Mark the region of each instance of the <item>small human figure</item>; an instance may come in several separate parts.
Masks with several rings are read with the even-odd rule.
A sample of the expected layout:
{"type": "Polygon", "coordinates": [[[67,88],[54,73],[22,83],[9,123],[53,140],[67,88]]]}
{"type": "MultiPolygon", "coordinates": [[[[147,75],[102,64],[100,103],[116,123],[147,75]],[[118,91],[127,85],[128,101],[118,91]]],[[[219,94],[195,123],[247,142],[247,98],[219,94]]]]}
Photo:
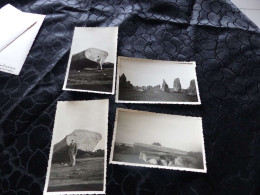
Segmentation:
{"type": "Polygon", "coordinates": [[[102,70],[102,68],[101,57],[99,55],[97,61],[98,65],[97,70],[102,70]]]}
{"type": "Polygon", "coordinates": [[[75,143],[73,139],[72,139],[70,144],[69,147],[70,164],[70,166],[75,166],[76,162],[76,158],[78,147],[77,149],[77,144],[75,143]]]}

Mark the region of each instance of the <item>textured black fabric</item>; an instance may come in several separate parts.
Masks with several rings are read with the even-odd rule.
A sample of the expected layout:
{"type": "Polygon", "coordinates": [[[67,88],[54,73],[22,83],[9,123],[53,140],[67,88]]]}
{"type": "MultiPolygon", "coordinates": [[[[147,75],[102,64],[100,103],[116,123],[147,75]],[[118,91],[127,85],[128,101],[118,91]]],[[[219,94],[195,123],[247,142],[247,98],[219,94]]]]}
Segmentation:
{"type": "Polygon", "coordinates": [[[61,1],[57,0],[0,0],[0,6],[10,3],[22,11],[45,14],[46,18],[19,76],[12,75],[0,72],[0,194],[30,194],[35,195],[42,194],[45,178],[52,134],[56,104],[60,100],[84,100],[110,98],[109,127],[109,137],[108,148],[110,148],[116,106],[165,113],[186,115],[203,117],[204,134],[208,174],[181,171],[163,170],[113,165],[108,165],[107,182],[107,195],[128,194],[167,194],[237,194],[241,195],[260,194],[260,39],[259,29],[247,18],[228,0],[138,0],[134,1],[78,0],[61,1]],[[64,79],[71,43],[74,26],[119,26],[118,49],[118,55],[154,59],[185,61],[196,61],[199,88],[202,102],[202,106],[162,105],[131,105],[115,104],[113,96],[61,91],[64,79]]]}

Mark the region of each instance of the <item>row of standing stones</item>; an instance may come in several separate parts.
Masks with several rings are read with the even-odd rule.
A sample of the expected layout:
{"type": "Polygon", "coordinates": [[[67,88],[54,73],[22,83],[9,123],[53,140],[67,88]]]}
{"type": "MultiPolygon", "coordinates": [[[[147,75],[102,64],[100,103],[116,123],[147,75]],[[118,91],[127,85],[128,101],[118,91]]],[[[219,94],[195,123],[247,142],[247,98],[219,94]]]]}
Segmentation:
{"type": "Polygon", "coordinates": [[[126,74],[122,74],[119,79],[119,85],[120,89],[130,89],[140,91],[161,91],[169,93],[171,93],[173,92],[186,94],[190,96],[197,96],[197,93],[195,79],[192,79],[188,88],[186,89],[182,88],[181,83],[179,78],[175,78],[173,84],[173,88],[170,88],[169,86],[163,78],[163,80],[162,85],[150,86],[133,86],[130,81],[128,81],[125,75],[126,74]]]}

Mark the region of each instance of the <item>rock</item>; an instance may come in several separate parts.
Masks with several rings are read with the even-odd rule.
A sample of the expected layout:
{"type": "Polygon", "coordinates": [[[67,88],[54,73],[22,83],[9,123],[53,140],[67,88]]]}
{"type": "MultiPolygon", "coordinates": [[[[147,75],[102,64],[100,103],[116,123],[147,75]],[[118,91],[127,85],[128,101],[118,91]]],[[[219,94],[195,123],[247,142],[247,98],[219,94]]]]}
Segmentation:
{"type": "Polygon", "coordinates": [[[175,92],[176,92],[180,93],[182,89],[181,86],[180,80],[181,79],[178,78],[174,79],[173,90],[175,92]]]}
{"type": "Polygon", "coordinates": [[[147,162],[147,163],[155,165],[159,164],[158,163],[156,159],[149,159],[147,162]]]}
{"type": "Polygon", "coordinates": [[[122,89],[127,89],[125,88],[132,89],[133,87],[133,86],[130,81],[127,81],[127,79],[124,73],[119,77],[119,87],[122,89]]]}
{"type": "Polygon", "coordinates": [[[71,61],[70,69],[73,70],[81,70],[85,68],[95,68],[102,69],[102,66],[104,62],[108,55],[109,54],[105,51],[98,49],[94,48],[90,48],[83,51],[81,52],[73,55],[71,61]]]}
{"type": "Polygon", "coordinates": [[[195,80],[194,79],[190,81],[190,85],[187,89],[187,95],[194,96],[198,95],[197,94],[196,89],[195,80]]]}
{"type": "Polygon", "coordinates": [[[174,159],[174,164],[177,165],[183,166],[183,159],[180,157],[178,157],[174,159]]]}
{"type": "Polygon", "coordinates": [[[119,87],[121,88],[125,88],[126,86],[127,79],[126,78],[125,74],[123,73],[119,78],[119,87]]]}
{"type": "Polygon", "coordinates": [[[163,78],[162,89],[162,91],[167,92],[169,91],[169,89],[168,85],[163,78]]]}
{"type": "Polygon", "coordinates": [[[173,161],[169,161],[168,166],[173,166],[174,164],[174,162],[173,161]]]}
{"type": "Polygon", "coordinates": [[[140,152],[139,159],[140,160],[145,161],[143,162],[147,162],[147,157],[146,153],[140,152]]]}
{"type": "Polygon", "coordinates": [[[166,160],[160,159],[160,161],[163,166],[167,166],[167,164],[168,164],[166,160]]]}
{"type": "Polygon", "coordinates": [[[54,145],[53,154],[53,162],[68,162],[69,160],[69,156],[68,149],[72,139],[77,143],[78,151],[78,155],[76,156],[84,154],[87,152],[92,152],[98,143],[102,138],[101,134],[99,133],[86,130],[74,130],[71,134],[67,135],[64,139],[54,145]]]}
{"type": "Polygon", "coordinates": [[[161,88],[160,89],[160,85],[152,86],[150,85],[146,87],[146,91],[148,91],[159,92],[161,88]]]}
{"type": "Polygon", "coordinates": [[[126,88],[132,89],[133,87],[133,86],[130,81],[127,81],[126,84],[126,88]]]}

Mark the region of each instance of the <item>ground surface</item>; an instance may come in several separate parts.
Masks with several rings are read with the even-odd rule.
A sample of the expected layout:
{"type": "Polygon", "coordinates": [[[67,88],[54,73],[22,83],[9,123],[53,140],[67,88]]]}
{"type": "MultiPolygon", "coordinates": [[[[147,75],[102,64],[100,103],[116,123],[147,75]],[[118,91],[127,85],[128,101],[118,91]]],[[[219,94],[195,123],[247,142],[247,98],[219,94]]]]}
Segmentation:
{"type": "MultiPolygon", "coordinates": [[[[137,155],[123,154],[115,153],[113,156],[113,161],[124,162],[132,163],[143,164],[149,164],[142,160],[139,160],[139,156],[137,155]]],[[[196,168],[201,169],[197,167],[196,166],[195,164],[179,165],[173,164],[175,165],[169,165],[172,167],[177,167],[192,168],[196,168]]],[[[202,165],[201,165],[202,167],[204,166],[202,165]]],[[[190,157],[185,157],[188,158],[190,157]]],[[[160,165],[163,166],[165,165],[160,165]]]]}
{"type": "MultiPolygon", "coordinates": [[[[123,154],[114,154],[113,159],[114,161],[123,162],[133,163],[140,164],[149,164],[142,160],[139,160],[139,156],[135,155],[123,154]]],[[[185,166],[177,165],[172,166],[175,167],[183,167],[185,166]]],[[[162,165],[160,165],[163,167],[166,167],[162,165]]]]}
{"type": "Polygon", "coordinates": [[[113,76],[114,69],[112,68],[108,68],[101,70],[93,69],[77,71],[73,70],[70,70],[67,82],[67,86],[66,87],[71,89],[75,89],[90,90],[108,92],[112,92],[113,76]]]}
{"type": "Polygon", "coordinates": [[[62,165],[57,163],[51,165],[51,169],[48,190],[49,192],[54,191],[103,191],[104,173],[104,157],[91,158],[87,157],[86,158],[78,159],[75,167],[71,167],[62,165]]]}
{"type": "Polygon", "coordinates": [[[147,164],[144,161],[140,160],[139,161],[139,156],[135,155],[125,154],[119,154],[117,153],[113,155],[113,161],[126,162],[132,163],[147,164]]]}
{"type": "Polygon", "coordinates": [[[172,92],[171,93],[163,92],[164,91],[156,92],[145,92],[133,90],[122,90],[122,88],[119,92],[119,100],[142,101],[149,101],[168,102],[198,102],[198,100],[196,96],[189,96],[185,94],[172,92]]]}

